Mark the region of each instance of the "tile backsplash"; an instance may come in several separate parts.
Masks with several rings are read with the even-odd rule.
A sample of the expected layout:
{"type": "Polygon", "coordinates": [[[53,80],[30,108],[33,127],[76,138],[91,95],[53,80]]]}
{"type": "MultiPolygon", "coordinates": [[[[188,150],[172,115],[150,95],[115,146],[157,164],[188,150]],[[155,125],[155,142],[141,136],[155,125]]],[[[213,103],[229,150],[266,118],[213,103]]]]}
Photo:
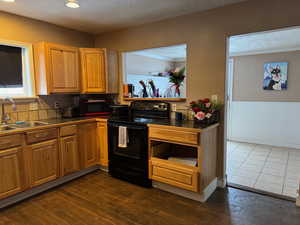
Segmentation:
{"type": "MultiPolygon", "coordinates": [[[[4,107],[5,113],[9,114],[10,119],[9,123],[14,123],[17,121],[24,121],[41,120],[57,118],[61,117],[60,111],[54,107],[56,102],[60,108],[70,107],[73,103],[73,97],[69,95],[52,95],[50,96],[40,96],[36,101],[32,102],[20,102],[16,101],[16,110],[13,110],[11,103],[5,103],[4,107]]],[[[0,106],[0,112],[3,111],[0,106]]]]}

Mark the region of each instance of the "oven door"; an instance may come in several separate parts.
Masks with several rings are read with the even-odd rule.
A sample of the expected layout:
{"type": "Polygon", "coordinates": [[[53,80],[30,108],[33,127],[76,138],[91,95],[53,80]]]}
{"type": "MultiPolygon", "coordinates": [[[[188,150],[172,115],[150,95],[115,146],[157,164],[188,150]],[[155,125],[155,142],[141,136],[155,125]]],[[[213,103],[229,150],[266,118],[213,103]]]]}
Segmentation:
{"type": "Polygon", "coordinates": [[[148,133],[147,126],[143,125],[131,125],[126,123],[110,122],[108,126],[109,132],[109,157],[110,159],[114,159],[120,157],[124,158],[139,159],[147,160],[148,152],[148,143],[147,145],[148,133]],[[127,135],[128,139],[127,143],[127,147],[124,148],[118,147],[119,127],[119,126],[123,126],[127,127],[127,135]]]}

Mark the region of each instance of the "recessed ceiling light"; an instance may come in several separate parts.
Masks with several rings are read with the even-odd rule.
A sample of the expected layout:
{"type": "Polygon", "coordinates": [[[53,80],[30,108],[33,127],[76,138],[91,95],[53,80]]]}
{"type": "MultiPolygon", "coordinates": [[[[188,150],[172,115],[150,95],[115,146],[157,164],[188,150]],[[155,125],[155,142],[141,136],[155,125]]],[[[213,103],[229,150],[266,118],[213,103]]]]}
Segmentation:
{"type": "Polygon", "coordinates": [[[8,2],[15,2],[15,0],[3,0],[1,1],[8,2]]]}
{"type": "Polygon", "coordinates": [[[70,8],[79,8],[80,6],[77,0],[67,0],[65,5],[70,8]]]}

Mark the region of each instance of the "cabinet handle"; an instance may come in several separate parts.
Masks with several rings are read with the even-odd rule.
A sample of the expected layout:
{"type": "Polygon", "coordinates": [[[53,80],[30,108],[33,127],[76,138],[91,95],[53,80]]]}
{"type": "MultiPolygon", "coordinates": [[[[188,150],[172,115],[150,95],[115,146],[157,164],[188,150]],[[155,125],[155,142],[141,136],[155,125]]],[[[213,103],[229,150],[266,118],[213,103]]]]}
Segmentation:
{"type": "Polygon", "coordinates": [[[43,133],[39,134],[36,134],[35,137],[38,138],[42,138],[47,136],[49,134],[47,133],[43,133]]]}

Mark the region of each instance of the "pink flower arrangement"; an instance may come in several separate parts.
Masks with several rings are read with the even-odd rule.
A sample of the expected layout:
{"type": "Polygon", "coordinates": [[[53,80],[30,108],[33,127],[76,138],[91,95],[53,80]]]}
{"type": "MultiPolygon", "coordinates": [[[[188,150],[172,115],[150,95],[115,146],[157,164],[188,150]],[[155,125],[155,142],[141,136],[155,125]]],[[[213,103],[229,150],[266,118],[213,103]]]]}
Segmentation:
{"type": "Polygon", "coordinates": [[[206,116],[204,112],[200,111],[195,114],[195,118],[197,118],[199,120],[203,120],[206,116]]]}
{"type": "Polygon", "coordinates": [[[220,110],[222,105],[220,103],[212,102],[210,99],[206,98],[205,99],[201,99],[196,102],[197,101],[192,101],[190,104],[191,109],[192,109],[195,114],[195,118],[198,120],[202,121],[206,119],[210,119],[214,114],[216,112],[220,110]]]}

